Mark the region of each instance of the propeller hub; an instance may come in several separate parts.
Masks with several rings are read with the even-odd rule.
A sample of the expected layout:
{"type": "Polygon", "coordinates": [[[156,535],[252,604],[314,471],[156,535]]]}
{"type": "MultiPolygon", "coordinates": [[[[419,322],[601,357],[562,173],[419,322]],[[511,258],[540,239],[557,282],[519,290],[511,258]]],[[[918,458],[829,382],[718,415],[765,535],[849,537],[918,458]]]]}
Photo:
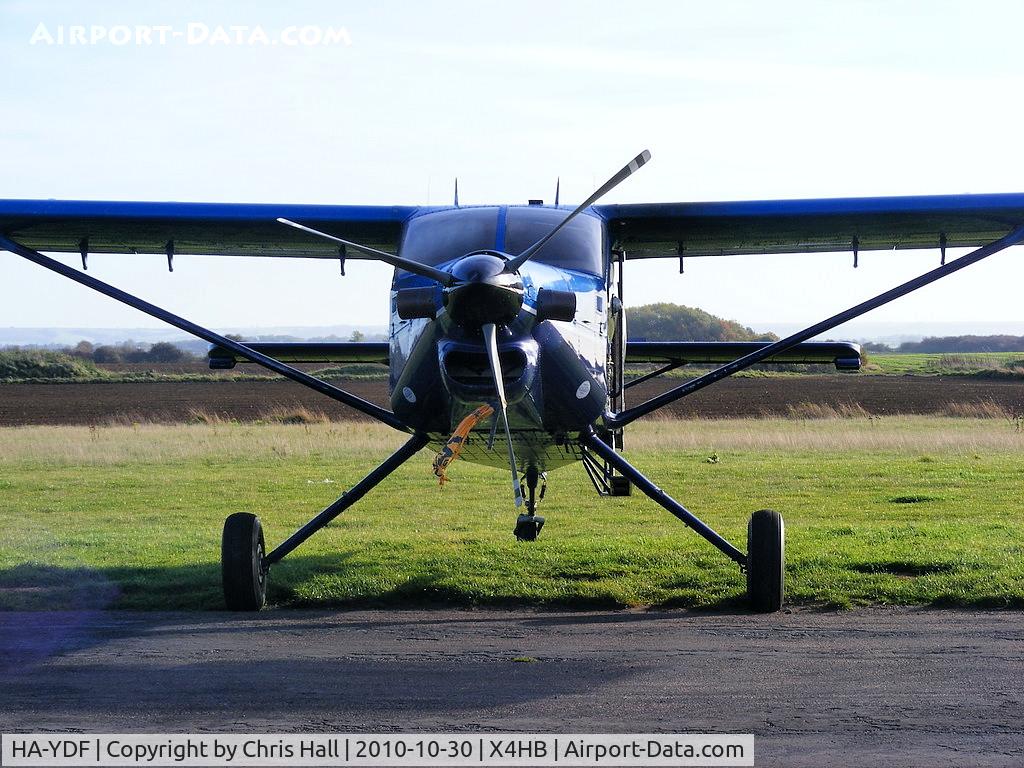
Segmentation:
{"type": "Polygon", "coordinates": [[[443,299],[448,314],[457,325],[468,328],[479,328],[487,324],[508,324],[514,321],[522,307],[525,293],[522,281],[518,273],[506,271],[506,258],[498,252],[486,251],[467,255],[454,264],[450,272],[455,279],[454,284],[444,290],[443,299]]]}

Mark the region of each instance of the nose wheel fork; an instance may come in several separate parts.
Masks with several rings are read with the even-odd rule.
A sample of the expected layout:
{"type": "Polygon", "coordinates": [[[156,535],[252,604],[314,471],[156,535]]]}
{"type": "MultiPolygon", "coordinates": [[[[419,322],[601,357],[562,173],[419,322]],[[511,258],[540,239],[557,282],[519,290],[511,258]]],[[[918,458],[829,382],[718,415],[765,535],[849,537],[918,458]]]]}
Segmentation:
{"type": "Polygon", "coordinates": [[[530,466],[519,483],[526,485],[526,494],[525,504],[527,512],[518,516],[514,531],[517,541],[534,541],[538,537],[546,519],[536,515],[536,510],[546,491],[546,473],[539,472],[536,467],[530,466]],[[538,484],[541,486],[538,494],[538,484]]]}

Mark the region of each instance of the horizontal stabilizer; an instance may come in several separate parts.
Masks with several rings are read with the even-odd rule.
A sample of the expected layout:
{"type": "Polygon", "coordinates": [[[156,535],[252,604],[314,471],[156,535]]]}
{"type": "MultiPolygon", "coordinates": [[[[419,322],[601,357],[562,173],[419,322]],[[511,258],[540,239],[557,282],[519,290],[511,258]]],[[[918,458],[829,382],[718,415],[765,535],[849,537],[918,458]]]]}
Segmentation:
{"type": "MultiPolygon", "coordinates": [[[[626,363],[726,364],[766,346],[770,342],[691,342],[633,341],[626,344],[626,363]]],[[[804,342],[781,354],[766,359],[762,364],[834,364],[838,370],[849,371],[859,370],[861,363],[859,344],[845,342],[804,342]]]]}
{"type": "MultiPolygon", "coordinates": [[[[370,363],[389,364],[389,344],[384,342],[260,342],[242,343],[260,353],[286,363],[370,363]]],[[[212,346],[208,352],[209,366],[213,369],[232,369],[237,362],[248,362],[238,359],[230,350],[217,346],[212,346]]]]}

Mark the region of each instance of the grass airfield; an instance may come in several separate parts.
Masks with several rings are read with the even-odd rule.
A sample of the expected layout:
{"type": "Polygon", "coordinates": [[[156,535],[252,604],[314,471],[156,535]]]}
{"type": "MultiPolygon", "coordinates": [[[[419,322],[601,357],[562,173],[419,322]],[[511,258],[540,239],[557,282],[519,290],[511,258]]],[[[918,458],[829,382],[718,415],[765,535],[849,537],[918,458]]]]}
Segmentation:
{"type": "MultiPolygon", "coordinates": [[[[787,598],[791,603],[832,608],[884,604],[1024,607],[1024,535],[1020,523],[1020,489],[1024,476],[1024,432],[1009,418],[852,417],[838,418],[738,420],[648,420],[627,432],[628,459],[743,550],[747,518],[753,510],[770,506],[784,513],[787,526],[787,598]]],[[[248,510],[260,515],[271,548],[348,488],[403,441],[400,434],[367,423],[213,424],[0,428],[0,609],[73,608],[220,609],[219,539],[223,519],[233,511],[248,510]]],[[[668,606],[727,609],[743,606],[744,579],[731,562],[644,496],[599,499],[580,466],[552,472],[541,512],[548,521],[537,543],[517,543],[511,533],[514,517],[505,473],[456,461],[451,483],[441,490],[430,472],[431,454],[424,451],[272,571],[268,600],[272,607],[442,605],[587,607],[668,606]]]]}

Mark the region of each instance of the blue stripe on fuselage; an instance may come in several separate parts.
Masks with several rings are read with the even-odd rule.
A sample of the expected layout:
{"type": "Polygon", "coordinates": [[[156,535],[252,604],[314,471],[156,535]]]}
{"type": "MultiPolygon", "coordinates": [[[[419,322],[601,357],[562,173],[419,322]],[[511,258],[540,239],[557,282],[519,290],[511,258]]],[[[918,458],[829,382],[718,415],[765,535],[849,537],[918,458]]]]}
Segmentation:
{"type": "MultiPolygon", "coordinates": [[[[525,305],[531,308],[535,307],[538,289],[543,288],[566,291],[582,294],[604,292],[605,283],[602,277],[584,272],[552,266],[537,260],[530,260],[520,270],[526,289],[525,305]]],[[[588,309],[581,302],[578,308],[578,319],[592,319],[588,316],[588,309]]]]}
{"type": "Polygon", "coordinates": [[[498,215],[495,236],[495,251],[504,252],[505,248],[506,232],[508,205],[501,205],[498,210],[498,215]]]}

